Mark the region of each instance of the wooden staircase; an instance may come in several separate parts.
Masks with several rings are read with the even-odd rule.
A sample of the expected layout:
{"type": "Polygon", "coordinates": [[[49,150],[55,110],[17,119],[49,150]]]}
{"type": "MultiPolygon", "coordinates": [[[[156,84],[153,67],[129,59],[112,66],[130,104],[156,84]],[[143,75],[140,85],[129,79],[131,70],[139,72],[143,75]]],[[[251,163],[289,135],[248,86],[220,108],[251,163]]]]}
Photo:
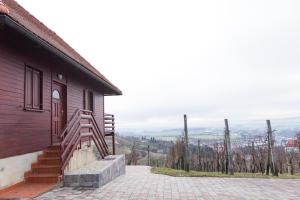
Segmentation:
{"type": "Polygon", "coordinates": [[[43,151],[43,154],[38,156],[38,160],[37,162],[32,164],[31,169],[31,170],[25,173],[25,180],[26,182],[35,183],[56,183],[60,182],[61,176],[61,169],[62,165],[61,158],[61,146],[52,146],[43,151]]]}
{"type": "MultiPolygon", "coordinates": [[[[32,183],[57,183],[62,180],[64,171],[77,147],[81,145],[82,140],[93,141],[101,156],[103,158],[108,155],[108,147],[105,140],[105,134],[103,134],[97,124],[92,112],[87,110],[77,109],[69,121],[61,132],[59,136],[60,140],[60,144],[52,146],[43,151],[43,154],[38,156],[38,161],[31,166],[31,170],[25,173],[25,181],[32,183]]],[[[110,116],[111,119],[114,116],[110,116]]]]}
{"type": "MultiPolygon", "coordinates": [[[[72,116],[59,135],[60,144],[49,147],[44,150],[42,154],[38,156],[38,162],[31,164],[31,170],[25,173],[25,181],[24,181],[12,186],[4,191],[0,191],[0,199],[9,199],[18,197],[23,198],[33,198],[55,187],[63,178],[63,174],[65,169],[76,150],[81,147],[81,142],[84,141],[93,142],[98,150],[101,157],[103,158],[109,154],[107,145],[105,140],[105,136],[112,136],[114,144],[114,115],[105,114],[105,130],[104,134],[98,126],[92,112],[87,110],[77,109],[72,116]]],[[[113,146],[113,154],[115,151],[114,145],[113,146]]]]}

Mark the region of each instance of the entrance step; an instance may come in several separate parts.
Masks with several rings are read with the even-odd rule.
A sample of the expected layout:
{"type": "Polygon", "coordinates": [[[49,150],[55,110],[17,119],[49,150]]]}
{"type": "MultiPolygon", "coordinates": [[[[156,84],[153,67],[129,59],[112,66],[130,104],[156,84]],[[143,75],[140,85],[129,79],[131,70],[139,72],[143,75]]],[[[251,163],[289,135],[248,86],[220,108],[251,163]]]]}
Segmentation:
{"type": "Polygon", "coordinates": [[[59,174],[61,171],[61,165],[44,165],[37,163],[33,164],[32,163],[32,168],[31,172],[36,173],[41,173],[39,174],[48,173],[55,173],[59,174]]]}
{"type": "Polygon", "coordinates": [[[27,182],[34,183],[58,183],[60,180],[60,174],[37,174],[30,172],[25,174],[25,179],[27,182]]]}
{"type": "Polygon", "coordinates": [[[45,150],[61,150],[61,146],[59,145],[54,145],[49,147],[45,150]]]}
{"type": "Polygon", "coordinates": [[[44,154],[42,154],[46,157],[60,157],[61,153],[61,151],[59,150],[54,150],[46,149],[48,150],[44,150],[44,154]]]}
{"type": "Polygon", "coordinates": [[[61,165],[61,161],[60,157],[45,157],[45,155],[40,155],[38,158],[38,163],[45,165],[61,165]]]}
{"type": "Polygon", "coordinates": [[[57,183],[60,181],[61,175],[61,149],[60,145],[56,145],[50,147],[43,151],[43,154],[38,156],[38,158],[37,162],[32,164],[31,166],[31,170],[25,173],[25,182],[36,183],[57,183]]]}

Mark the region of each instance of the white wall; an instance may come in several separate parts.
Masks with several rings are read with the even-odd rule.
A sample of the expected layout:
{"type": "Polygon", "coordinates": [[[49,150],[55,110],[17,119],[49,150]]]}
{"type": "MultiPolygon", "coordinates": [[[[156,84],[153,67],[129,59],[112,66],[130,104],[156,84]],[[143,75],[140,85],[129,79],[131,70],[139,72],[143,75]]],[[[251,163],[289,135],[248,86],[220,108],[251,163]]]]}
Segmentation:
{"type": "MultiPolygon", "coordinates": [[[[24,180],[24,173],[31,170],[31,164],[37,162],[38,155],[43,154],[42,150],[37,152],[32,153],[0,159],[0,190],[15,184],[24,180]]],[[[65,171],[70,171],[74,169],[77,169],[94,161],[97,159],[94,150],[93,152],[94,143],[89,148],[86,143],[82,144],[82,148],[74,152],[69,164],[65,171]]]]}
{"type": "Polygon", "coordinates": [[[0,159],[0,189],[3,189],[7,187],[15,184],[24,180],[24,173],[30,170],[31,168],[31,164],[37,161],[37,157],[42,153],[42,151],[38,151],[38,152],[31,153],[2,159],[0,159]]]}
{"type": "Polygon", "coordinates": [[[92,162],[96,160],[97,158],[94,151],[93,150],[94,146],[93,142],[92,144],[89,148],[88,145],[88,143],[84,143],[83,145],[82,143],[82,148],[78,150],[75,151],[68,165],[65,170],[65,172],[68,172],[79,168],[92,162]]]}

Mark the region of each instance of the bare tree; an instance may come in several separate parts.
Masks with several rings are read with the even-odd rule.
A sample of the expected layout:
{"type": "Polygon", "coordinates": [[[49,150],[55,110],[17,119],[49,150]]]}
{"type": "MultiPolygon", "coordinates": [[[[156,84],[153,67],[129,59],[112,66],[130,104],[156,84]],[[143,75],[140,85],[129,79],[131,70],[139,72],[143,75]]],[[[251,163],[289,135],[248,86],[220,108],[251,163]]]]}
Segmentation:
{"type": "Polygon", "coordinates": [[[135,140],[132,146],[131,151],[128,161],[128,163],[126,164],[131,165],[137,165],[139,154],[137,151],[137,144],[135,140]]]}

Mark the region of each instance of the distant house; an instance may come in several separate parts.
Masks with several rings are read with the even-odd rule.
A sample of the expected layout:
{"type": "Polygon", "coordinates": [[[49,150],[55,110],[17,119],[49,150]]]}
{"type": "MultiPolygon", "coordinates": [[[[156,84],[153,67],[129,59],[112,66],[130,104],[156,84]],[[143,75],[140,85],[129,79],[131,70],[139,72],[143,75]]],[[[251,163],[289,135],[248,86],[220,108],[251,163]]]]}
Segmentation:
{"type": "Polygon", "coordinates": [[[225,150],[224,144],[217,143],[215,146],[215,150],[216,149],[218,153],[224,152],[225,150]]]}
{"type": "MultiPolygon", "coordinates": [[[[114,116],[104,114],[104,96],[119,95],[123,93],[71,47],[52,31],[13,0],[0,0],[0,190],[23,180],[37,183],[51,182],[55,183],[61,180],[64,171],[79,167],[97,159],[93,153],[93,147],[97,148],[102,158],[110,153],[105,140],[105,136],[114,136],[114,116]]],[[[69,27],[74,29],[74,34],[79,34],[81,26],[69,27]]]]}
{"type": "Polygon", "coordinates": [[[298,154],[299,150],[299,147],[297,139],[288,139],[286,143],[285,148],[286,152],[297,152],[298,154]]]}

